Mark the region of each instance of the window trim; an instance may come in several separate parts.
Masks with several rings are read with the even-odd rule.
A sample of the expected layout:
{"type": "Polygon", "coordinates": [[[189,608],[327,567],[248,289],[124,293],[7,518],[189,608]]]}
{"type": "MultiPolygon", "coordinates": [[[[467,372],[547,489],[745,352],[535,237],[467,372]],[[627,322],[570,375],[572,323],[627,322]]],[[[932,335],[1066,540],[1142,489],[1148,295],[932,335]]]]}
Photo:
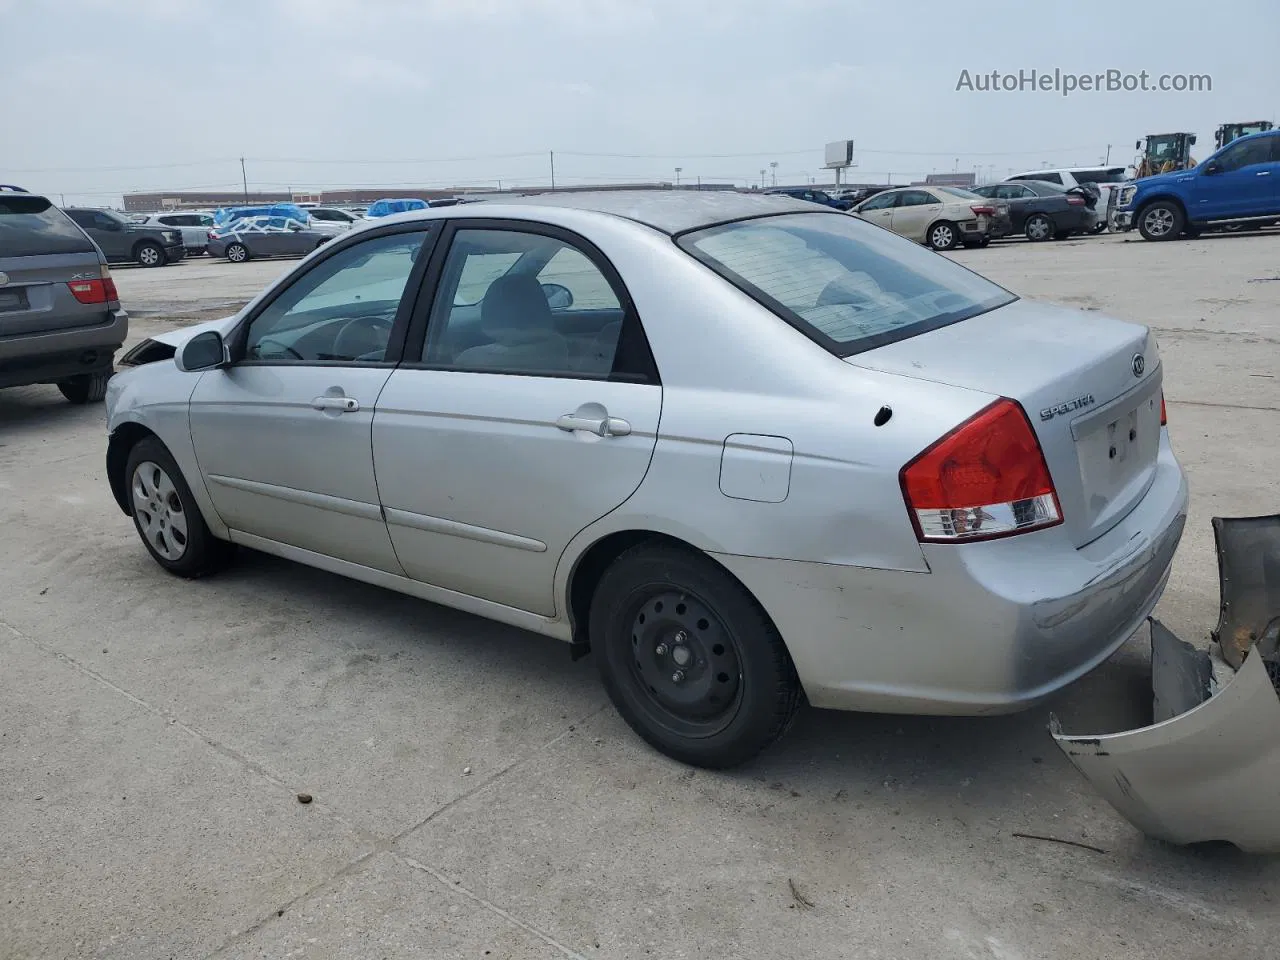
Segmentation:
{"type": "Polygon", "coordinates": [[[617,269],[598,247],[587,238],[569,229],[540,221],[511,219],[450,217],[443,221],[445,225],[432,253],[423,284],[428,295],[418,297],[404,343],[400,369],[450,372],[483,375],[515,376],[659,385],[661,381],[652,348],[630,293],[617,269]],[[626,336],[639,337],[637,343],[645,348],[641,364],[648,368],[638,373],[587,374],[581,371],[544,372],[495,368],[469,369],[443,363],[404,359],[410,357],[421,357],[428,337],[439,321],[435,314],[445,267],[457,233],[463,230],[481,230],[532,234],[556,240],[576,249],[598,269],[617,297],[623,313],[623,324],[619,334],[619,345],[626,336]]]}
{"type": "Polygon", "coordinates": [[[321,252],[303,268],[291,273],[235,325],[227,339],[232,366],[323,367],[361,367],[394,368],[404,355],[404,344],[412,313],[423,293],[423,280],[441,234],[440,221],[423,220],[389,225],[331,241],[318,248],[321,252]],[[423,233],[423,247],[408,276],[392,328],[383,361],[316,360],[312,361],[248,359],[245,355],[249,330],[256,319],[287,291],[327,260],[353,247],[385,237],[405,233],[423,233]]]}
{"type": "MultiPolygon", "coordinates": [[[[844,343],[828,336],[765,291],[728,270],[711,256],[698,249],[688,238],[695,234],[707,235],[755,220],[765,221],[780,216],[805,216],[822,215],[822,210],[808,211],[791,211],[787,213],[745,218],[684,231],[675,238],[676,245],[684,252],[706,267],[717,277],[749,297],[807,338],[834,356],[843,359],[977,317],[1021,300],[1018,295],[962,264],[952,262],[1008,294],[1010,299],[1002,303],[962,316],[943,314],[928,321],[923,321],[904,335],[893,329],[852,343],[844,343]]],[[[867,221],[861,221],[870,229],[885,229],[867,221]]]]}

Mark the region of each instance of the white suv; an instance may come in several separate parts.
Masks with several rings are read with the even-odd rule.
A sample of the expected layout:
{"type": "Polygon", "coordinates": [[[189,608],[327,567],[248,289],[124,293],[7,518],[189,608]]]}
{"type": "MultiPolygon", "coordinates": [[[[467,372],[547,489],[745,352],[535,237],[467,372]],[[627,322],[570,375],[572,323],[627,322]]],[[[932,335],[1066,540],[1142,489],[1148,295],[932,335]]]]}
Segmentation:
{"type": "Polygon", "coordinates": [[[337,235],[345,232],[355,226],[359,222],[359,218],[344,210],[332,207],[306,207],[306,211],[310,217],[309,225],[311,229],[330,235],[337,235]]]}
{"type": "Polygon", "coordinates": [[[1107,216],[1113,192],[1131,179],[1125,166],[1107,167],[1063,168],[1033,170],[1007,177],[1005,181],[1023,181],[1034,180],[1051,182],[1069,188],[1094,186],[1099,194],[1095,207],[1099,218],[1094,228],[1095,234],[1107,229],[1107,216]]]}
{"type": "Polygon", "coordinates": [[[208,244],[208,234],[214,223],[214,217],[209,213],[198,211],[136,214],[130,217],[132,222],[178,229],[181,233],[183,243],[189,256],[203,254],[208,244]]]}

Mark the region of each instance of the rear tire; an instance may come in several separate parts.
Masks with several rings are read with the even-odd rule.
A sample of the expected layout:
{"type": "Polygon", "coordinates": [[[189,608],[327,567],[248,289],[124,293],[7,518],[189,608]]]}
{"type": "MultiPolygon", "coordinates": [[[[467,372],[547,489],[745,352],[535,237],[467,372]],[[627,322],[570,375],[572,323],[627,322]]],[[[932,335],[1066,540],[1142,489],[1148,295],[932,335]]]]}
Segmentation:
{"type": "Polygon", "coordinates": [[[675,547],[642,544],[621,555],[604,573],[591,600],[588,633],[606,691],[625,721],[652,747],[680,762],[708,768],[730,768],[752,758],[786,732],[798,708],[802,691],[792,661],[778,632],[751,594],[719,565],[695,553],[675,547]]]}
{"type": "Polygon", "coordinates": [[[926,238],[927,246],[936,251],[944,251],[956,248],[962,242],[960,232],[955,225],[948,221],[940,221],[930,226],[926,238]]]}
{"type": "Polygon", "coordinates": [[[1171,201],[1158,200],[1141,209],[1137,218],[1138,228],[1144,239],[1150,241],[1165,241],[1177,239],[1182,235],[1186,225],[1186,219],[1181,207],[1171,201]]]}
{"type": "Polygon", "coordinates": [[[151,241],[145,241],[137,246],[134,251],[134,259],[144,267],[164,267],[168,262],[167,256],[163,248],[151,241]]]}
{"type": "Polygon", "coordinates": [[[73,404],[78,405],[101,402],[105,398],[108,381],[111,375],[108,371],[98,373],[77,375],[58,382],[57,386],[65,398],[73,404]]]}
{"type": "Polygon", "coordinates": [[[1055,234],[1055,225],[1050,217],[1042,213],[1036,213],[1029,216],[1024,226],[1024,232],[1028,240],[1035,242],[1045,241],[1055,234]]]}
{"type": "Polygon", "coordinates": [[[250,258],[250,254],[248,248],[244,245],[240,243],[232,243],[226,248],[225,253],[226,259],[234,263],[242,263],[247,262],[250,258]]]}

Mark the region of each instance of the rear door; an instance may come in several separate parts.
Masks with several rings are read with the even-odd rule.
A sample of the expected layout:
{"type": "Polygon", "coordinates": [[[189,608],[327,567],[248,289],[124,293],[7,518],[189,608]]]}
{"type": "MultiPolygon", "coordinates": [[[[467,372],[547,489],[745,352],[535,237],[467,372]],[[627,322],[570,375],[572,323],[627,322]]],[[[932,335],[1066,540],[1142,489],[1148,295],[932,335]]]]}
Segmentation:
{"type": "Polygon", "coordinates": [[[106,322],[109,314],[106,304],[80,304],[72,294],[67,283],[102,278],[102,269],[98,253],[92,242],[79,227],[45,198],[26,194],[0,193],[0,338],[88,326],[106,322]]]}
{"type": "Polygon", "coordinates": [[[443,588],[545,616],[555,615],[554,576],[560,557],[575,534],[628,499],[644,478],[655,446],[662,393],[639,319],[619,276],[603,254],[583,238],[559,228],[525,221],[452,220],[429,274],[438,278],[433,306],[414,322],[426,331],[407,344],[405,362],[393,373],[379,399],[373,434],[374,460],[382,505],[396,553],[410,577],[443,588]]]}

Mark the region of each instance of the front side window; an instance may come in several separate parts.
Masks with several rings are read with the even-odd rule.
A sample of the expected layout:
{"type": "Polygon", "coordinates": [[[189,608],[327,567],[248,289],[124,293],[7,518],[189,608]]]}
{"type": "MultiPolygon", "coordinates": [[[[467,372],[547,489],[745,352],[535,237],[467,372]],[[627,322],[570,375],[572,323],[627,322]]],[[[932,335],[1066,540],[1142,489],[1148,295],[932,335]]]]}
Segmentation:
{"type": "Polygon", "coordinates": [[[680,246],[836,355],[847,356],[963,320],[1014,301],[1017,297],[982,277],[911,242],[855,218],[834,214],[812,213],[759,218],[688,233],[677,240],[680,246]]]}
{"type": "Polygon", "coordinates": [[[611,374],[625,316],[620,297],[600,268],[579,247],[555,237],[515,230],[458,229],[446,261],[421,361],[458,370],[607,378],[611,374]]]}
{"type": "Polygon", "coordinates": [[[893,207],[900,194],[892,193],[883,193],[870,199],[864,203],[860,209],[864,212],[886,209],[893,207]]]}
{"type": "Polygon", "coordinates": [[[243,354],[246,360],[309,364],[333,362],[383,362],[396,314],[426,234],[420,231],[373,238],[345,249],[317,264],[280,294],[250,322],[243,354]]]}

